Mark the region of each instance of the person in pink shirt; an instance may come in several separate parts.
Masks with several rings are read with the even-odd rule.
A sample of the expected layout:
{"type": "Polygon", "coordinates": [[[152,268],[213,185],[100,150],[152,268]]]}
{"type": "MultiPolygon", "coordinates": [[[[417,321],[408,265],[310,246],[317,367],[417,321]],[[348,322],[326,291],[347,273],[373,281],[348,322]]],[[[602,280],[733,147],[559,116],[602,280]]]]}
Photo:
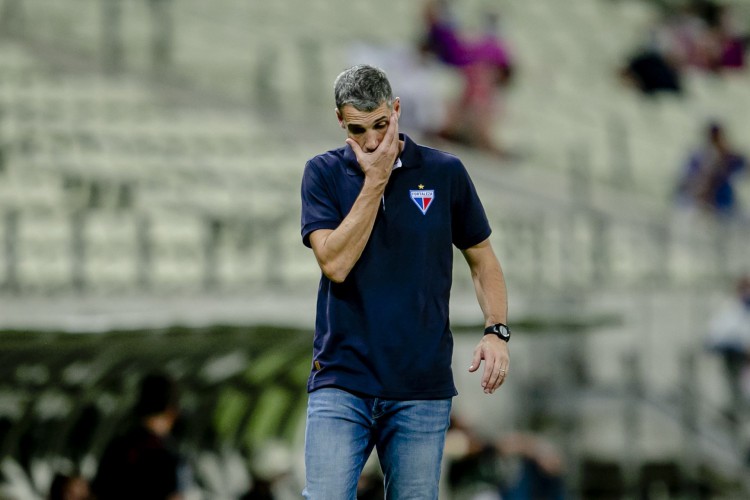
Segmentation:
{"type": "Polygon", "coordinates": [[[507,46],[497,34],[498,16],[493,14],[488,14],[486,28],[477,38],[470,38],[462,35],[458,30],[449,12],[446,0],[432,0],[427,3],[425,11],[425,21],[427,28],[425,44],[426,49],[435,55],[439,61],[460,71],[464,80],[463,90],[457,100],[449,107],[444,124],[437,135],[442,138],[470,145],[505,157],[508,153],[495,143],[493,136],[493,126],[500,109],[499,90],[506,87],[511,80],[513,65],[507,46]]]}

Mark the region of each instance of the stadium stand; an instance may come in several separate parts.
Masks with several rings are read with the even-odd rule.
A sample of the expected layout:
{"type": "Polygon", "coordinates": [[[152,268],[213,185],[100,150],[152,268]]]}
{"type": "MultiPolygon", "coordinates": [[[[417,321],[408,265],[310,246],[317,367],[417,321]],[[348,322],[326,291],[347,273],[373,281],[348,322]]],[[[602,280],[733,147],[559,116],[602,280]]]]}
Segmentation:
{"type": "MultiPolygon", "coordinates": [[[[240,464],[267,437],[279,437],[297,445],[318,272],[311,254],[299,241],[299,179],[307,157],[341,143],[330,105],[330,80],[351,61],[353,42],[385,47],[414,44],[420,33],[420,3],[328,1],[246,2],[240,0],[157,2],[5,0],[0,21],[0,309],[1,341],[0,428],[4,493],[9,498],[40,498],[56,469],[74,467],[91,476],[99,449],[132,397],[134,379],[151,367],[166,365],[188,389],[186,447],[196,453],[197,488],[209,498],[229,498],[252,480],[240,464]]],[[[750,134],[750,75],[686,74],[686,96],[645,99],[619,84],[615,71],[628,52],[641,43],[658,12],[654,4],[638,0],[501,2],[502,27],[521,65],[497,134],[524,153],[518,161],[502,165],[478,151],[456,147],[476,182],[494,228],[493,243],[506,270],[515,324],[514,375],[498,409],[471,395],[474,381],[460,373],[458,409],[507,417],[520,428],[541,414],[556,422],[567,457],[578,466],[569,483],[580,496],[606,488],[634,492],[640,477],[671,485],[670,466],[679,469],[680,486],[722,488],[730,494],[745,491],[747,428],[739,434],[721,410],[727,399],[718,364],[702,352],[703,329],[731,277],[750,268],[748,223],[679,225],[670,198],[679,166],[705,118],[720,116],[738,138],[750,134]],[[703,375],[691,386],[691,368],[703,375]]],[[[456,365],[462,366],[477,316],[471,283],[462,265],[455,266],[456,365]]],[[[456,0],[458,19],[472,30],[489,1],[456,0]]],[[[433,67],[436,88],[446,94],[458,84],[450,74],[433,67]]],[[[746,21],[750,6],[737,0],[733,4],[746,21]]],[[[476,423],[486,432],[497,432],[490,420],[476,423]]],[[[742,199],[750,200],[748,182],[740,187],[742,199]]]]}

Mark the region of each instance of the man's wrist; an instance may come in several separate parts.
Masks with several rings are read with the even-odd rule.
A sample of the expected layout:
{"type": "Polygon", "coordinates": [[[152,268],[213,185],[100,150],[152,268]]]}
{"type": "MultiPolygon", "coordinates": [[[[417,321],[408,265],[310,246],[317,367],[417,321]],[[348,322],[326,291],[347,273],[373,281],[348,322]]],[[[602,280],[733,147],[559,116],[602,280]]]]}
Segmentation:
{"type": "Polygon", "coordinates": [[[383,178],[372,176],[365,176],[365,180],[363,184],[363,191],[367,190],[378,196],[382,195],[388,182],[388,177],[383,178]]]}

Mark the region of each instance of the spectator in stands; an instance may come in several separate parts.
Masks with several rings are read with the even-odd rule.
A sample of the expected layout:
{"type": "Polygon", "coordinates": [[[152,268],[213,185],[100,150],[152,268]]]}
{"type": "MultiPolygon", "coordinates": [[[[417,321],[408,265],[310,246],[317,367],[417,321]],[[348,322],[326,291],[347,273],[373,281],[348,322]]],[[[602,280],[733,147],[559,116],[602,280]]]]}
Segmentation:
{"type": "Polygon", "coordinates": [[[374,453],[367,461],[364,466],[357,485],[357,492],[356,494],[357,500],[382,500],[385,495],[385,491],[383,481],[383,475],[374,453]]]}
{"type": "Polygon", "coordinates": [[[634,87],[646,95],[654,95],[664,93],[682,94],[682,71],[683,54],[673,35],[672,24],[668,21],[672,18],[667,16],[665,20],[661,20],[650,31],[648,39],[631,54],[624,65],[619,70],[619,75],[625,83],[634,87]]]}
{"type": "Polygon", "coordinates": [[[662,93],[682,94],[682,88],[681,75],[674,61],[654,48],[648,47],[637,52],[627,61],[626,66],[620,69],[620,76],[626,84],[631,85],[639,90],[644,94],[650,96],[662,93]]]}
{"type": "Polygon", "coordinates": [[[747,36],[736,26],[735,19],[729,7],[709,0],[697,0],[674,8],[665,7],[665,11],[651,33],[649,41],[630,58],[620,72],[626,82],[632,84],[646,94],[651,95],[663,92],[669,92],[678,94],[682,92],[682,76],[687,71],[698,71],[718,73],[726,70],[743,68],[747,41],[747,36]]]}
{"type": "Polygon", "coordinates": [[[731,302],[710,320],[708,336],[708,348],[722,357],[727,381],[731,398],[731,414],[736,417],[739,410],[750,403],[750,274],[745,274],[738,279],[736,285],[736,293],[731,302]]]}
{"type": "Polygon", "coordinates": [[[306,477],[305,498],[319,500],[354,498],[361,470],[374,447],[381,463],[388,498],[438,498],[441,458],[455,387],[451,365],[453,345],[448,316],[454,248],[460,248],[469,266],[486,328],[474,352],[468,372],[476,372],[484,364],[479,385],[486,395],[494,394],[505,381],[509,364],[507,313],[507,294],[502,270],[489,240],[491,229],[471,179],[461,161],[453,155],[416,144],[406,134],[399,134],[398,121],[401,105],[383,71],[369,65],[358,65],[341,72],[334,85],[337,120],[346,134],[345,145],[308,160],[302,178],[302,241],[312,249],[321,271],[317,315],[309,380],[305,453],[306,477]]]}
{"type": "Polygon", "coordinates": [[[711,30],[711,24],[715,22],[715,16],[716,10],[713,2],[697,1],[678,6],[673,10],[668,10],[661,28],[662,41],[677,61],[681,70],[686,69],[715,70],[719,53],[719,48],[711,30]]]}
{"type": "Polygon", "coordinates": [[[49,490],[48,500],[92,500],[92,498],[88,482],[85,478],[77,474],[55,474],[49,490]]]}
{"type": "Polygon", "coordinates": [[[734,149],[729,142],[723,125],[712,120],[705,129],[705,142],[689,155],[677,184],[677,196],[679,204],[691,208],[696,208],[703,212],[721,217],[734,216],[739,211],[739,205],[735,192],[734,182],[738,175],[746,169],[746,158],[734,149]]]}
{"type": "Polygon", "coordinates": [[[451,424],[446,439],[446,453],[448,457],[448,467],[449,483],[454,493],[460,496],[464,493],[480,496],[484,499],[521,500],[531,499],[544,500],[560,500],[565,498],[564,475],[562,456],[549,441],[533,434],[522,432],[509,433],[494,439],[486,439],[481,437],[461,418],[454,414],[451,418],[451,424]]]}
{"type": "Polygon", "coordinates": [[[97,473],[92,483],[92,490],[98,500],[180,500],[188,487],[189,471],[183,457],[179,454],[170,436],[179,414],[179,391],[176,381],[169,376],[154,373],[146,376],[141,380],[139,397],[134,409],[132,424],[121,434],[115,437],[107,446],[100,461],[97,473]]]}
{"type": "Polygon", "coordinates": [[[711,31],[716,43],[717,49],[716,68],[720,71],[744,69],[745,65],[745,53],[747,49],[748,39],[747,33],[743,32],[737,24],[736,17],[731,7],[727,5],[718,5],[715,16],[711,24],[711,31]]]}
{"type": "Polygon", "coordinates": [[[720,72],[732,69],[740,69],[744,67],[744,60],[747,41],[747,37],[737,24],[732,8],[728,5],[708,0],[695,0],[692,6],[692,20],[690,24],[694,29],[687,31],[683,39],[687,49],[688,57],[686,63],[697,68],[716,72],[720,72]]]}
{"type": "Polygon", "coordinates": [[[497,116],[500,111],[502,92],[510,84],[514,66],[507,44],[498,34],[498,15],[489,11],[485,17],[485,27],[481,35],[473,39],[461,34],[450,11],[447,0],[431,0],[426,3],[425,14],[426,33],[423,49],[435,55],[439,61],[460,71],[464,82],[463,89],[458,99],[448,107],[447,115],[437,134],[440,138],[470,145],[503,157],[508,157],[508,152],[497,144],[493,136],[497,116]]]}

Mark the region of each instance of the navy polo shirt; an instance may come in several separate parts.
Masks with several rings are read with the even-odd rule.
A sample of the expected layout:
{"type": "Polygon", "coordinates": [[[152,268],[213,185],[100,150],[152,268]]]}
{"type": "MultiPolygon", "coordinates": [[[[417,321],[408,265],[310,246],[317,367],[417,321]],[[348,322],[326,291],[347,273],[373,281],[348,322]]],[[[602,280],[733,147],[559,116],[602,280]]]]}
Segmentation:
{"type": "MultiPolygon", "coordinates": [[[[484,241],[491,232],[485,213],[469,175],[460,160],[453,155],[416,144],[407,136],[400,134],[405,146],[400,157],[402,166],[392,171],[371,235],[360,258],[343,283],[334,283],[323,274],[319,286],[311,373],[308,382],[308,392],[324,387],[337,387],[359,394],[387,399],[441,399],[457,395],[451,369],[453,341],[449,325],[449,299],[452,281],[453,245],[463,250],[484,241]]],[[[349,145],[313,157],[305,166],[302,183],[302,239],[310,247],[309,234],[317,229],[336,229],[348,213],[363,187],[364,176],[349,145]]]]}

